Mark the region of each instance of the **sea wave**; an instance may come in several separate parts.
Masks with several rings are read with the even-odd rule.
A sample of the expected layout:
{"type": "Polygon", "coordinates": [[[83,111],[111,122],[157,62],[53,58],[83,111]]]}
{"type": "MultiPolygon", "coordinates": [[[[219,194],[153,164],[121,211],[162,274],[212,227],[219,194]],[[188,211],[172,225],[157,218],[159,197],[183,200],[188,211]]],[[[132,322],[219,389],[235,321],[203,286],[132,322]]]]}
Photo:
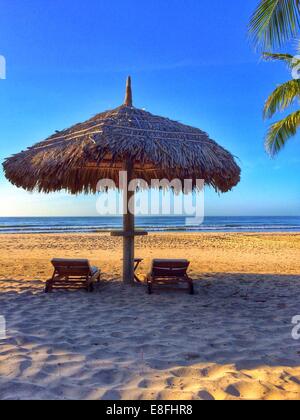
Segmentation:
{"type": "MultiPolygon", "coordinates": [[[[300,232],[300,225],[294,224],[256,224],[252,225],[248,224],[241,224],[229,225],[217,224],[187,225],[179,224],[177,225],[139,225],[136,229],[143,229],[152,232],[300,232]]],[[[85,225],[61,226],[34,225],[18,226],[0,226],[0,234],[32,234],[55,233],[87,233],[108,232],[112,230],[121,229],[121,226],[108,224],[100,226],[98,225],[89,226],[85,225]]]]}
{"type": "MultiPolygon", "coordinates": [[[[187,224],[185,217],[174,216],[172,217],[137,217],[137,229],[142,229],[151,232],[286,232],[300,232],[300,217],[206,217],[203,224],[200,225],[196,223],[187,224]]],[[[57,218],[53,217],[9,218],[0,217],[0,234],[29,234],[34,233],[38,234],[49,233],[83,233],[106,232],[122,228],[122,217],[65,217],[57,218]]]]}

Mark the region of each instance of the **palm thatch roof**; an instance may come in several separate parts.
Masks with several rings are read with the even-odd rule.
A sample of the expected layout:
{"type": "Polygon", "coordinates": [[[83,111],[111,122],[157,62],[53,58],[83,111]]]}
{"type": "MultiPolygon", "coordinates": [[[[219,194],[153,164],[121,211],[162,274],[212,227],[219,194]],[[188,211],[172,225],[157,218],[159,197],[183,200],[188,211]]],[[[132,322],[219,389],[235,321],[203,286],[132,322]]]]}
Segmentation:
{"type": "Polygon", "coordinates": [[[77,124],[54,135],[28,149],[5,160],[3,165],[6,177],[15,185],[30,191],[36,190],[47,193],[62,190],[75,194],[82,192],[97,192],[97,184],[100,179],[113,179],[118,187],[119,172],[123,167],[123,162],[129,159],[134,162],[134,177],[143,179],[149,183],[154,179],[194,179],[204,179],[206,183],[222,193],[232,189],[240,180],[240,169],[231,154],[216,143],[203,131],[150,113],[132,106],[131,84],[128,80],[125,104],[115,109],[97,115],[85,122],[77,124]]]}

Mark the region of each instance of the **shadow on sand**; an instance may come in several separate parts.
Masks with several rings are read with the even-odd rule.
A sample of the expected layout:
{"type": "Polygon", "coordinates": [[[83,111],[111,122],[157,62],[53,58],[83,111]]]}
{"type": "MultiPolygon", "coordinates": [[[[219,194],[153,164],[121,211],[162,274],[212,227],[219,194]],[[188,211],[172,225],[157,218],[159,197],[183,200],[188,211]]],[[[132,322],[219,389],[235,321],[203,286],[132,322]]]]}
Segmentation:
{"type": "MultiPolygon", "coordinates": [[[[42,361],[42,366],[31,379],[37,384],[45,374],[64,375],[64,367],[73,366],[68,370],[68,379],[89,386],[93,384],[110,387],[107,395],[118,395],[118,389],[128,382],[128,374],[144,376],[137,387],[148,388],[147,377],[149,371],[168,372],[170,384],[175,380],[193,374],[202,378],[217,377],[216,367],[231,366],[232,370],[243,372],[264,367],[284,370],[300,366],[300,342],[292,339],[292,318],[300,313],[300,276],[227,273],[194,274],[196,295],[192,296],[184,292],[158,291],[149,297],[144,286],[129,288],[116,279],[104,280],[94,294],[83,292],[55,292],[49,295],[43,293],[43,282],[30,282],[7,280],[0,281],[0,315],[7,317],[8,339],[0,344],[0,357],[10,356],[20,358],[14,374],[16,379],[22,377],[42,361]]],[[[294,383],[300,386],[300,377],[294,377],[294,383]]],[[[232,388],[232,396],[237,396],[232,388]]]]}

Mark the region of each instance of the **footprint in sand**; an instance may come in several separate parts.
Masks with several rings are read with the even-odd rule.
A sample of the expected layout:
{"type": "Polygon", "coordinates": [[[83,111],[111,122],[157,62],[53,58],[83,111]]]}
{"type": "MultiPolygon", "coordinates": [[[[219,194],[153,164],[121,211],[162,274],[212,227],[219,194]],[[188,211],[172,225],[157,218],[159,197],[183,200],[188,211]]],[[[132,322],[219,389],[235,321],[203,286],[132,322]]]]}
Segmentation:
{"type": "Polygon", "coordinates": [[[225,392],[234,397],[239,398],[241,395],[239,391],[234,385],[231,385],[226,388],[225,392]]]}
{"type": "Polygon", "coordinates": [[[214,401],[215,399],[213,395],[207,391],[203,390],[201,390],[198,394],[198,395],[202,400],[209,401],[214,401]]]}

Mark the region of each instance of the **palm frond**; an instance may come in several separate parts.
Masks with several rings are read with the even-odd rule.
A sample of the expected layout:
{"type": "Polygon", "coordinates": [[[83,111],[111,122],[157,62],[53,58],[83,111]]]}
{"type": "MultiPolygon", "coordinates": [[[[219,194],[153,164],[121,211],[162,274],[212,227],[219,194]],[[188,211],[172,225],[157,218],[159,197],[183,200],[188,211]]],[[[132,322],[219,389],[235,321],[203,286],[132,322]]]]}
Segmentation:
{"type": "Polygon", "coordinates": [[[271,125],[271,126],[266,136],[265,146],[267,151],[271,156],[275,156],[285,145],[288,140],[292,137],[295,136],[300,125],[300,111],[291,114],[285,118],[271,125]]]}
{"type": "Polygon", "coordinates": [[[294,56],[289,54],[275,53],[271,53],[265,52],[262,57],[267,61],[280,61],[285,63],[290,71],[291,71],[291,75],[294,80],[296,80],[300,79],[300,55],[296,55],[294,56]]]}
{"type": "Polygon", "coordinates": [[[292,105],[294,101],[300,97],[300,80],[291,80],[277,87],[267,100],[264,107],[264,113],[263,111],[264,118],[270,118],[278,111],[283,111],[291,105],[292,105]]]}
{"type": "Polygon", "coordinates": [[[264,52],[262,56],[265,61],[280,61],[285,63],[291,68],[299,61],[298,65],[300,63],[300,59],[296,59],[298,58],[294,56],[289,54],[278,53],[274,53],[264,52]]]}
{"type": "Polygon", "coordinates": [[[276,46],[280,46],[285,42],[296,36],[299,30],[300,24],[300,13],[299,8],[300,0],[261,0],[250,21],[249,32],[252,39],[256,47],[261,46],[267,50],[271,50],[276,46]]]}

